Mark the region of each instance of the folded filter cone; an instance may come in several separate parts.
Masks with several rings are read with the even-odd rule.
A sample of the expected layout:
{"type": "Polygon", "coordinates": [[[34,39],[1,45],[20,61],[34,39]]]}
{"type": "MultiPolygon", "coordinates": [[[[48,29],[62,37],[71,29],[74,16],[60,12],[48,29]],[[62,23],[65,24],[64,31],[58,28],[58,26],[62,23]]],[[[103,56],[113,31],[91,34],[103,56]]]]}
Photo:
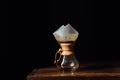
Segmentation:
{"type": "Polygon", "coordinates": [[[65,26],[63,25],[53,33],[53,34],[55,38],[58,42],[70,42],[68,41],[72,42],[71,41],[73,42],[74,40],[75,42],[78,37],[79,33],[69,24],[68,24],[65,26]]]}

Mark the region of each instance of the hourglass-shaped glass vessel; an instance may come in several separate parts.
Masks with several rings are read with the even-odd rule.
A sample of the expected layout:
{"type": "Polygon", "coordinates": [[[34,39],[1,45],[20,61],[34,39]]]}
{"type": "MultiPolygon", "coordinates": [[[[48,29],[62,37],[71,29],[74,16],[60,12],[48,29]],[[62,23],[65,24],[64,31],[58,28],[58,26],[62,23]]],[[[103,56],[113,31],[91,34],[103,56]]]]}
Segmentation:
{"type": "Polygon", "coordinates": [[[60,45],[61,47],[58,51],[55,56],[55,63],[57,67],[60,71],[68,71],[72,72],[76,71],[79,67],[79,63],[76,58],[74,54],[73,48],[74,44],[78,37],[79,33],[69,24],[65,25],[67,26],[62,25],[59,29],[54,32],[53,34],[55,38],[60,45]],[[58,60],[57,59],[58,55],[57,57],[58,52],[60,56],[58,60]]]}

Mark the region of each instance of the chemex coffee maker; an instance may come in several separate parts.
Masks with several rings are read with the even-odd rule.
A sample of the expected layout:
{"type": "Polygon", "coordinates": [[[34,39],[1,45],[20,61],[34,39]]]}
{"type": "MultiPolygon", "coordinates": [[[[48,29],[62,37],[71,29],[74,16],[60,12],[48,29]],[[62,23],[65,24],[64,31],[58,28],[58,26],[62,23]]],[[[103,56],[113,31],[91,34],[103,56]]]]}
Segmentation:
{"type": "Polygon", "coordinates": [[[54,62],[59,70],[63,72],[75,72],[79,67],[79,63],[76,58],[74,53],[73,48],[74,44],[78,37],[79,33],[69,24],[65,25],[66,26],[62,25],[58,30],[56,30],[53,34],[55,38],[59,44],[61,48],[56,52],[55,56],[55,60],[54,62]],[[59,53],[59,57],[58,55],[59,53]]]}

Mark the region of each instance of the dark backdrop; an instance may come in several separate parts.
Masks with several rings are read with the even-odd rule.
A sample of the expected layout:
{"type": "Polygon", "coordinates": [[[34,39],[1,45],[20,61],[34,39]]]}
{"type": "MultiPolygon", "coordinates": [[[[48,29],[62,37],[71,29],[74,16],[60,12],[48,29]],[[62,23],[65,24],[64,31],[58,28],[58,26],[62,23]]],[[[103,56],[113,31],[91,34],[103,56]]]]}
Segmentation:
{"type": "Polygon", "coordinates": [[[52,33],[62,25],[65,25],[69,23],[78,31],[80,35],[79,36],[75,44],[74,48],[75,54],[79,62],[100,61],[112,60],[113,61],[120,60],[119,57],[120,52],[119,47],[120,43],[119,34],[119,13],[118,3],[116,2],[108,1],[110,2],[100,1],[102,2],[97,1],[97,2],[90,0],[50,0],[45,2],[41,1],[27,1],[19,2],[23,4],[16,3],[18,4],[15,5],[19,5],[15,10],[14,14],[15,16],[14,28],[13,30],[15,31],[14,35],[15,35],[13,40],[14,44],[13,53],[9,55],[9,57],[12,61],[13,62],[15,71],[19,73],[15,77],[18,78],[22,80],[21,78],[25,79],[28,74],[34,69],[36,68],[43,67],[56,66],[53,64],[55,52],[59,49],[59,45],[55,39],[52,33]]]}

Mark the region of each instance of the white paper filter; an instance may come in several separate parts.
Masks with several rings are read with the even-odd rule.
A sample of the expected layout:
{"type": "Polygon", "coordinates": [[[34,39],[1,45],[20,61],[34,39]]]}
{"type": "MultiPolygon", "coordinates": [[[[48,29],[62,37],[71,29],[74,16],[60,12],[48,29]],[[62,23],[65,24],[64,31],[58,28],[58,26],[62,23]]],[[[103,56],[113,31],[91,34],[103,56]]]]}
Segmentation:
{"type": "Polygon", "coordinates": [[[68,24],[65,26],[63,25],[53,33],[53,34],[55,38],[58,42],[65,42],[72,41],[76,41],[76,40],[78,37],[79,33],[69,24],[68,24]]]}

